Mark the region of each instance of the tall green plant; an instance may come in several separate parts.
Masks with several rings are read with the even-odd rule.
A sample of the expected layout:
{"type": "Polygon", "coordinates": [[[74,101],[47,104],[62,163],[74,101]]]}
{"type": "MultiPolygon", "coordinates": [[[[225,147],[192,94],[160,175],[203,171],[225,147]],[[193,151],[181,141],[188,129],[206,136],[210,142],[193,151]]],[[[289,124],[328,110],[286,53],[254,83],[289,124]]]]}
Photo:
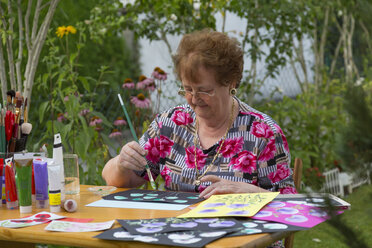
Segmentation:
{"type": "Polygon", "coordinates": [[[257,108],[262,111],[271,115],[280,125],[288,140],[289,147],[293,158],[298,157],[303,160],[305,169],[318,167],[322,171],[332,166],[335,159],[339,159],[336,153],[336,136],[340,131],[344,125],[346,117],[343,111],[342,101],[345,90],[344,84],[337,80],[333,80],[328,88],[324,83],[322,90],[319,92],[314,84],[310,84],[307,93],[298,94],[295,98],[291,98],[284,96],[282,101],[265,101],[257,108]]]}

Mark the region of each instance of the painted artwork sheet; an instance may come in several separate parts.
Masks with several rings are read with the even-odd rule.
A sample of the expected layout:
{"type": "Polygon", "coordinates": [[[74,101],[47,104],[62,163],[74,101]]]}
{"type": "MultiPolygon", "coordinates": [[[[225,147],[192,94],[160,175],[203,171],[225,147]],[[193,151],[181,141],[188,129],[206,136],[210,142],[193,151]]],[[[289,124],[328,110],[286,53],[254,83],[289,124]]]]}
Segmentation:
{"type": "Polygon", "coordinates": [[[173,246],[190,247],[203,247],[209,243],[220,238],[233,231],[228,229],[211,231],[206,232],[202,231],[186,231],[182,232],[162,233],[156,233],[152,235],[140,235],[132,234],[124,229],[125,228],[120,227],[120,228],[111,229],[104,232],[94,237],[100,239],[120,241],[135,241],[153,244],[157,244],[173,246]]]}
{"type": "Polygon", "coordinates": [[[271,192],[269,193],[257,193],[235,194],[213,195],[211,197],[200,204],[195,208],[188,212],[177,217],[179,218],[196,218],[215,217],[219,217],[240,216],[249,217],[254,215],[264,206],[275,198],[280,192],[271,192]]]}
{"type": "Polygon", "coordinates": [[[330,218],[327,213],[323,208],[313,207],[305,205],[285,202],[273,201],[266,206],[255,215],[251,219],[272,221],[287,224],[310,228],[330,218]]]}
{"type": "Polygon", "coordinates": [[[105,222],[87,223],[83,223],[67,221],[53,221],[48,224],[45,228],[45,230],[49,231],[70,232],[86,232],[97,231],[106,230],[110,228],[111,228],[114,223],[114,219],[110,221],[105,222]]]}
{"type": "Polygon", "coordinates": [[[157,233],[163,233],[179,231],[187,231],[191,230],[206,231],[220,230],[223,229],[240,228],[244,227],[242,223],[232,218],[199,218],[195,219],[191,218],[178,218],[173,217],[169,218],[146,219],[142,220],[117,220],[122,227],[132,234],[138,234],[143,235],[157,233]]]}
{"type": "Polygon", "coordinates": [[[176,204],[191,205],[202,201],[205,199],[199,198],[199,193],[191,193],[171,191],[141,190],[143,189],[129,189],[131,190],[123,191],[101,197],[106,200],[126,201],[141,202],[148,202],[165,203],[176,204]]]}
{"type": "Polygon", "coordinates": [[[241,236],[254,234],[265,233],[281,232],[286,231],[297,231],[304,230],[308,229],[308,228],[297,226],[286,224],[268,221],[260,220],[255,220],[244,218],[239,218],[238,220],[242,223],[244,227],[235,232],[231,233],[225,236],[228,237],[241,236]]]}
{"type": "Polygon", "coordinates": [[[326,207],[330,205],[339,209],[349,209],[351,205],[351,204],[335,196],[328,194],[320,195],[322,194],[313,195],[298,194],[294,195],[281,195],[274,200],[292,203],[296,204],[300,204],[309,206],[318,207],[326,207]]]}
{"type": "Polygon", "coordinates": [[[58,215],[49,212],[43,211],[31,216],[23,218],[16,219],[12,219],[0,221],[0,227],[17,228],[32,226],[46,223],[52,220],[62,219],[66,217],[58,215]]]}

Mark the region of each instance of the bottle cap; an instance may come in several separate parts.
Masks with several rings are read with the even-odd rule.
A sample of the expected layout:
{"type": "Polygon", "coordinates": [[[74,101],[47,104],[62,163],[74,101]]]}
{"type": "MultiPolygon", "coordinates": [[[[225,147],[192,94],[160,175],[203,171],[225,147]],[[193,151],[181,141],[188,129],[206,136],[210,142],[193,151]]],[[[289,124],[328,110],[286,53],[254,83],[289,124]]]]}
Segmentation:
{"type": "Polygon", "coordinates": [[[20,213],[31,213],[32,211],[32,206],[20,206],[19,209],[20,209],[20,213]]]}

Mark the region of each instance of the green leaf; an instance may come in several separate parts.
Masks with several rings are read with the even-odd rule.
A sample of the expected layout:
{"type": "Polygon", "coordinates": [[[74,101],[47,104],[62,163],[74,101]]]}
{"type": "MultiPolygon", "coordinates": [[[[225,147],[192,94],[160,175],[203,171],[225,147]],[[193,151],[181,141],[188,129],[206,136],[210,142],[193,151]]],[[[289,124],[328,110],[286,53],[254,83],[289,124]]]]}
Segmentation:
{"type": "Polygon", "coordinates": [[[48,101],[41,103],[39,109],[39,121],[41,124],[44,119],[44,114],[49,110],[50,106],[48,101]]]}

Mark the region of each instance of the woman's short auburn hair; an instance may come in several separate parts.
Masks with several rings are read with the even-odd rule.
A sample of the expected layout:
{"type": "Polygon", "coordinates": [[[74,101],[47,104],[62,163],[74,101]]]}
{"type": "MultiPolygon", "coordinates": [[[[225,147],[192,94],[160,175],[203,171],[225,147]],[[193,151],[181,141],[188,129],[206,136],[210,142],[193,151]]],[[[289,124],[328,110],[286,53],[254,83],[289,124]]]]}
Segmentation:
{"type": "Polygon", "coordinates": [[[177,75],[179,80],[186,79],[192,82],[199,83],[199,69],[202,65],[205,69],[214,71],[215,79],[217,83],[224,86],[228,86],[234,83],[236,88],[239,86],[243,70],[243,52],[237,39],[230,37],[226,34],[208,29],[203,29],[203,30],[184,35],[178,47],[177,52],[173,57],[175,68],[175,72],[177,75]]]}

